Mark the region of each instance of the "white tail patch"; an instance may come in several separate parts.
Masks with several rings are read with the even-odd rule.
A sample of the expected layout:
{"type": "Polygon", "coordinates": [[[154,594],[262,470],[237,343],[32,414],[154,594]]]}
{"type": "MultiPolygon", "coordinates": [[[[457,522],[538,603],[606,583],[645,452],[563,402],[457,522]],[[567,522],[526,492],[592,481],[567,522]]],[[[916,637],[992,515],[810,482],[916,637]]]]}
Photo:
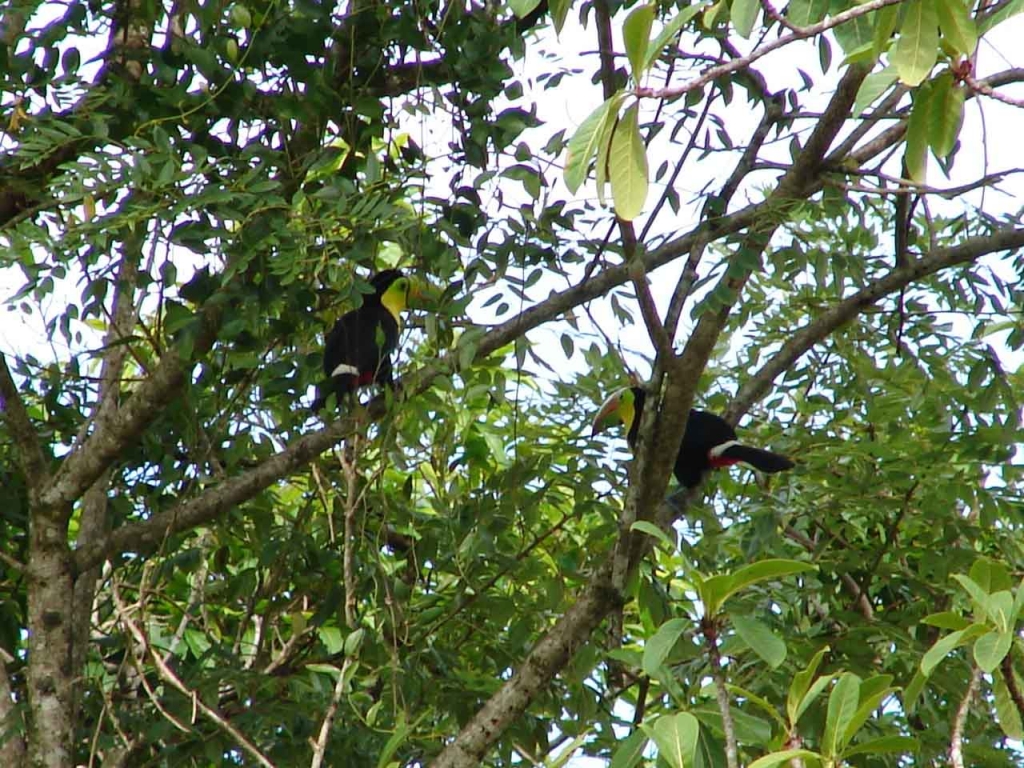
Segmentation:
{"type": "Polygon", "coordinates": [[[712,448],[709,452],[709,457],[712,459],[718,459],[730,448],[741,444],[738,440],[729,440],[712,448]]]}
{"type": "Polygon", "coordinates": [[[347,374],[349,375],[358,376],[359,372],[358,368],[352,365],[345,363],[341,363],[332,370],[330,377],[334,377],[347,374]]]}

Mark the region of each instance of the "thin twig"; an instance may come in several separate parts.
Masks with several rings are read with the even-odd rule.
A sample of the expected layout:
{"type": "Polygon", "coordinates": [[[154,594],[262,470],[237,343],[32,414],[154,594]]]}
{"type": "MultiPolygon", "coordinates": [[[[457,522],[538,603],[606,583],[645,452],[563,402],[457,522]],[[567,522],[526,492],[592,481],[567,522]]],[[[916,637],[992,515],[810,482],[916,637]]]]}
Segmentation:
{"type": "Polygon", "coordinates": [[[720,713],[722,717],[722,723],[726,744],[726,755],[728,768],[739,768],[738,753],[734,722],[731,713],[727,688],[717,641],[718,626],[713,618],[704,617],[701,622],[702,629],[705,639],[711,667],[711,673],[715,684],[716,696],[720,713]]]}
{"type": "Polygon", "coordinates": [[[972,667],[969,685],[958,709],[954,720],[949,751],[951,763],[954,768],[964,768],[964,764],[962,750],[963,730],[970,708],[972,699],[978,687],[981,673],[978,668],[972,667]]]}
{"type": "Polygon", "coordinates": [[[639,87],[634,90],[634,95],[639,98],[675,98],[702,87],[721,77],[747,68],[753,63],[775,50],[797,41],[809,38],[847,22],[887,6],[898,4],[904,0],[870,0],[872,1],[838,14],[818,23],[783,36],[754,50],[750,54],[721,65],[713,67],[697,78],[678,86],[660,89],[639,87]]]}
{"type": "MultiPolygon", "coordinates": [[[[252,743],[226,719],[215,710],[204,703],[197,693],[186,686],[155,651],[150,644],[146,635],[129,617],[115,580],[111,582],[113,600],[121,623],[126,627],[138,643],[150,657],[161,678],[172,687],[191,700],[195,709],[202,713],[219,728],[231,737],[242,749],[250,754],[263,768],[274,768],[273,763],[252,743]]],[[[142,675],[143,681],[146,675],[142,675]]]]}
{"type": "Polygon", "coordinates": [[[320,768],[323,763],[324,756],[326,751],[327,743],[345,686],[346,671],[351,661],[346,657],[338,676],[334,689],[331,702],[325,713],[317,739],[313,744],[313,756],[311,762],[311,768],[320,768]]]}
{"type": "Polygon", "coordinates": [[[972,90],[1008,105],[1019,108],[1024,108],[1024,99],[1017,99],[1006,95],[996,90],[986,83],[978,80],[970,75],[966,75],[963,80],[972,90]]]}
{"type": "Polygon", "coordinates": [[[353,436],[351,443],[347,443],[342,453],[341,465],[346,484],[345,515],[344,519],[343,566],[346,598],[345,596],[345,615],[347,627],[354,630],[357,626],[356,605],[357,607],[356,581],[354,571],[355,524],[358,499],[356,491],[358,478],[355,467],[355,457],[358,447],[358,436],[353,436]]]}

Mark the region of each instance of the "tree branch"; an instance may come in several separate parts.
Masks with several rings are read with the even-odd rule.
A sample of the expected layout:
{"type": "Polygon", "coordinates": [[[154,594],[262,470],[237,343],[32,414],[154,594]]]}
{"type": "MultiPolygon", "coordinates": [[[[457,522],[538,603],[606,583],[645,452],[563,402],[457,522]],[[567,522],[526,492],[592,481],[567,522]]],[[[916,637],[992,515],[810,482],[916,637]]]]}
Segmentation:
{"type": "Polygon", "coordinates": [[[825,312],[791,335],[789,341],[742,386],[724,414],[725,418],[733,422],[766,394],[774,379],[787,370],[804,354],[819,342],[885,296],[897,292],[912,283],[949,267],[974,261],[987,254],[1024,247],[1024,228],[1000,231],[990,236],[971,238],[958,245],[937,250],[876,280],[825,312]]]}
{"type": "Polygon", "coordinates": [[[14,442],[18,449],[19,462],[24,473],[30,498],[39,496],[40,492],[48,483],[50,479],[47,467],[48,463],[37,434],[30,421],[22,399],[7,364],[5,356],[0,352],[0,411],[4,414],[14,442]]]}
{"type": "Polygon", "coordinates": [[[980,670],[972,666],[970,682],[958,709],[953,724],[949,751],[951,764],[956,768],[964,768],[964,764],[962,751],[963,729],[970,709],[971,701],[978,687],[981,675],[980,670]]]}
{"type": "Polygon", "coordinates": [[[899,4],[903,0],[869,0],[871,1],[830,17],[818,23],[780,37],[754,50],[748,55],[711,68],[700,76],[679,86],[664,88],[650,88],[638,87],[633,91],[638,98],[676,98],[689,92],[701,88],[719,78],[747,68],[756,61],[776,50],[797,41],[812,37],[847,22],[887,6],[899,4]]]}

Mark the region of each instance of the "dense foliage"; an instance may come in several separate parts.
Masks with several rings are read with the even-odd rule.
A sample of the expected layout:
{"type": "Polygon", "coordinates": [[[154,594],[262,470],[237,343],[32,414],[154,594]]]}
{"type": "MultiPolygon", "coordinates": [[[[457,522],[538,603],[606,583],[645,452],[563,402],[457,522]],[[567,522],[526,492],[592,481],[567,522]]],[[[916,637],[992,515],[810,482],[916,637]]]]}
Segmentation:
{"type": "Polygon", "coordinates": [[[609,0],[444,4],[424,2],[48,3],[18,0],[0,11],[0,283],[6,308],[0,346],[0,765],[558,765],[586,755],[617,768],[637,766],[1018,765],[1024,732],[1020,426],[1024,223],[1013,192],[1019,170],[1012,154],[979,154],[988,122],[1017,130],[1020,69],[979,51],[1021,10],[1018,1],[888,0],[636,4],[609,0]],[[321,420],[307,410],[321,375],[323,330],[362,301],[372,272],[397,265],[429,287],[403,325],[397,392],[373,390],[321,420]],[[693,494],[676,493],[668,479],[691,402],[740,423],[741,439],[791,455],[798,467],[763,484],[744,468],[717,471],[693,494]],[[633,463],[618,438],[591,438],[589,422],[604,397],[637,376],[653,391],[633,463]]]}

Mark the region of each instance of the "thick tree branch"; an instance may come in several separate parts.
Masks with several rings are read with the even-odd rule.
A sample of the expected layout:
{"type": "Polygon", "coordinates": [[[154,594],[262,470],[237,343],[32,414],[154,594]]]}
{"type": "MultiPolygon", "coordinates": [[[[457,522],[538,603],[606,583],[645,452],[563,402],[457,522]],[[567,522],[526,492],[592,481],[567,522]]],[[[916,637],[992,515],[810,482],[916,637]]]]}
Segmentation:
{"type": "Polygon", "coordinates": [[[32,425],[22,399],[8,367],[5,356],[0,352],[0,410],[6,420],[13,439],[18,449],[18,458],[26,479],[30,497],[36,497],[49,481],[46,456],[40,443],[38,435],[32,425]]]}
{"type": "Polygon", "coordinates": [[[324,429],[300,438],[256,467],[210,488],[198,497],[141,521],[131,523],[113,531],[103,540],[75,552],[74,563],[78,572],[92,567],[117,554],[129,551],[143,553],[155,550],[167,537],[209,522],[224,512],[249,499],[281,478],[296,470],[336,444],[354,431],[357,420],[352,417],[333,422],[324,429]]]}
{"type": "MultiPolygon", "coordinates": [[[[129,443],[135,440],[179,393],[192,366],[191,361],[183,359],[177,347],[172,347],[162,357],[151,375],[135,389],[132,395],[109,421],[101,425],[75,450],[64,460],[49,486],[42,495],[42,502],[49,507],[69,504],[77,500],[111,464],[129,443]]],[[[212,348],[220,323],[221,309],[208,303],[209,308],[204,308],[200,314],[200,328],[193,347],[193,354],[199,356],[212,348]]]]}

